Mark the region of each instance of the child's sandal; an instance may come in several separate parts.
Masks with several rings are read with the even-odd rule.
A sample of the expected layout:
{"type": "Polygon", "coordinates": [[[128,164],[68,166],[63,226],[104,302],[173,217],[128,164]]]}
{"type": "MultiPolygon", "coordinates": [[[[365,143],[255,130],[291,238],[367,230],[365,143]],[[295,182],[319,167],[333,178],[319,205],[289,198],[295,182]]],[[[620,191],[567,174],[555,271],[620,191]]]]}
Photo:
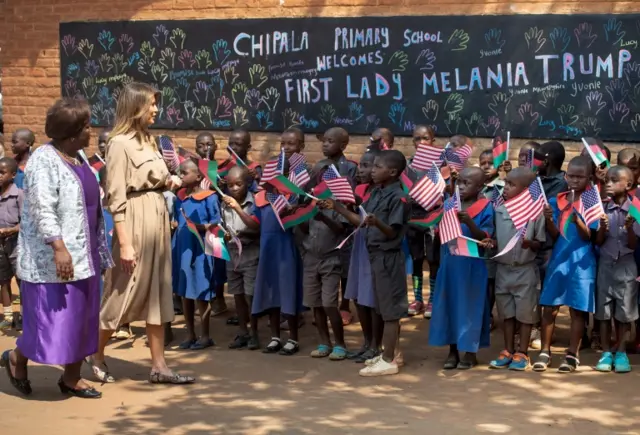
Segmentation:
{"type": "Polygon", "coordinates": [[[332,350],[329,346],[321,344],[319,345],[318,345],[316,349],[311,352],[310,355],[313,358],[323,358],[327,357],[331,354],[332,350]]]}
{"type": "Polygon", "coordinates": [[[271,354],[278,353],[282,348],[282,344],[280,339],[276,337],[273,337],[267,346],[263,351],[263,353],[271,354]]]}
{"type": "Polygon", "coordinates": [[[346,349],[343,347],[339,346],[335,346],[328,358],[332,361],[341,361],[346,359],[348,354],[346,349]]]}
{"type": "Polygon", "coordinates": [[[299,345],[296,341],[289,339],[279,352],[280,355],[289,356],[290,356],[294,355],[300,351],[299,345]]]}
{"type": "Polygon", "coordinates": [[[551,358],[550,353],[545,352],[541,352],[538,357],[538,358],[532,367],[532,370],[539,372],[545,372],[548,367],[551,363],[551,358]]]}
{"type": "Polygon", "coordinates": [[[580,362],[577,357],[576,357],[572,355],[567,355],[566,354],[565,359],[558,369],[558,373],[569,373],[574,372],[577,368],[579,366],[580,362]]]}

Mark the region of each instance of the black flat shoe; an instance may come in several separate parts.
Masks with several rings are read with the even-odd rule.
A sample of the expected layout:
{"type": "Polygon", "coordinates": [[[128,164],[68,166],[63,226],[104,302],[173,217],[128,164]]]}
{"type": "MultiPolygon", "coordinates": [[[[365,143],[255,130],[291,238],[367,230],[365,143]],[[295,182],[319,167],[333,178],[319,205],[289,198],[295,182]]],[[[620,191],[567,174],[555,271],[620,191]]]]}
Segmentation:
{"type": "Polygon", "coordinates": [[[0,359],[0,367],[5,367],[7,375],[9,378],[11,385],[18,390],[21,394],[26,395],[30,395],[32,392],[30,381],[27,379],[19,379],[15,378],[11,372],[10,350],[6,350],[2,355],[0,359]]]}
{"type": "Polygon", "coordinates": [[[70,387],[65,384],[62,377],[58,380],[58,383],[61,393],[80,398],[87,399],[96,399],[102,397],[102,393],[96,390],[92,387],[81,389],[75,389],[70,387]]]}

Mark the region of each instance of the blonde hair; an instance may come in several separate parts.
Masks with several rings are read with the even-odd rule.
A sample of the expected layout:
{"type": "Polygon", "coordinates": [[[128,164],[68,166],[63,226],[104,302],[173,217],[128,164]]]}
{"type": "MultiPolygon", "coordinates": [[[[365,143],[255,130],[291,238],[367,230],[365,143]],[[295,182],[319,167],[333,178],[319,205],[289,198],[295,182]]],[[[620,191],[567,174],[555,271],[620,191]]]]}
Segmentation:
{"type": "Polygon", "coordinates": [[[114,126],[109,135],[110,139],[118,135],[124,135],[134,133],[137,140],[142,143],[150,141],[150,134],[148,130],[148,121],[150,114],[150,108],[156,102],[157,90],[145,83],[134,82],[125,86],[118,99],[114,126]]]}

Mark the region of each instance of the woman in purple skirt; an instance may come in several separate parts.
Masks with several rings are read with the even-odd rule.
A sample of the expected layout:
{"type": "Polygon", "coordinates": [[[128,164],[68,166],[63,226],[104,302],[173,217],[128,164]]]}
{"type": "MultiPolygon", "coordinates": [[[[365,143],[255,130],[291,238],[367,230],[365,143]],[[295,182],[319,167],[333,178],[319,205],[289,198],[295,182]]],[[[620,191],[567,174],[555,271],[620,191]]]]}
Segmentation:
{"type": "Polygon", "coordinates": [[[81,378],[81,368],[84,358],[96,352],[98,345],[101,271],[114,265],[106,243],[99,189],[96,178],[87,162],[81,159],[79,151],[88,146],[90,137],[90,108],[84,100],[62,99],[55,103],[47,112],[45,131],[51,142],[38,148],[32,155],[25,169],[24,200],[19,233],[17,274],[21,281],[23,316],[23,335],[18,339],[16,349],[3,352],[0,363],[5,369],[12,385],[25,396],[32,392],[27,370],[28,360],[43,364],[64,366],[64,371],[57,384],[63,394],[84,398],[98,398],[102,395],[81,378]]]}

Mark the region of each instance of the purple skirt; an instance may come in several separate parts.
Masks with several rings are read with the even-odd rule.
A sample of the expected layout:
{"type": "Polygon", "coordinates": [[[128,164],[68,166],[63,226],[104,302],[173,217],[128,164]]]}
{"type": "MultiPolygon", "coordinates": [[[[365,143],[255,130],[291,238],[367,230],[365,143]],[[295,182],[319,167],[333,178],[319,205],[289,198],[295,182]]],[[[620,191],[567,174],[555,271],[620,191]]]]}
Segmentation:
{"type": "Polygon", "coordinates": [[[28,359],[41,364],[60,365],[75,363],[96,352],[98,347],[100,300],[100,276],[98,275],[82,280],[66,283],[54,283],[38,284],[21,281],[21,302],[23,309],[23,332],[17,341],[17,346],[28,359]]]}
{"type": "Polygon", "coordinates": [[[354,240],[351,255],[345,298],[351,300],[356,300],[358,304],[372,308],[375,308],[375,299],[373,293],[373,281],[370,261],[366,243],[366,237],[364,231],[358,231],[354,236],[354,240]]]}

